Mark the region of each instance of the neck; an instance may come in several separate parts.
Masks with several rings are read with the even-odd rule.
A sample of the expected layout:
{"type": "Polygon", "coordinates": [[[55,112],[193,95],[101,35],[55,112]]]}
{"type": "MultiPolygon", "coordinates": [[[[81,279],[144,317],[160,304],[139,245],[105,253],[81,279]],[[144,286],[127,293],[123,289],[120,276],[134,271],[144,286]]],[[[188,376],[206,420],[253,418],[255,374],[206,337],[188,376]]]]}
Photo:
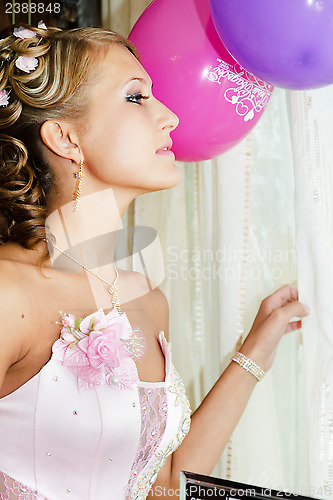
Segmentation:
{"type": "MultiPolygon", "coordinates": [[[[82,197],[77,212],[73,213],[73,202],[69,203],[53,211],[46,220],[46,226],[49,232],[54,236],[56,245],[61,249],[89,268],[94,269],[102,267],[112,263],[114,259],[117,232],[121,227],[121,218],[129,203],[124,203],[121,208],[115,197],[113,189],[108,189],[82,197]]],[[[58,268],[65,270],[74,270],[73,263],[63,258],[59,259],[59,254],[54,253],[53,264],[58,257],[58,268]]]]}

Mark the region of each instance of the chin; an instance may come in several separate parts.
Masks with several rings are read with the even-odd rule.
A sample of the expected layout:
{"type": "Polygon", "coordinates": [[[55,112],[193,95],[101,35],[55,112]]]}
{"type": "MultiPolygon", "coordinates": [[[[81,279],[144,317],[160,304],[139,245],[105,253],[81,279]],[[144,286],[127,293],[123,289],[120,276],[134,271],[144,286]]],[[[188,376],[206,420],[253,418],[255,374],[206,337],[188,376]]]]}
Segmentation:
{"type": "Polygon", "coordinates": [[[175,187],[180,183],[181,179],[181,174],[179,168],[175,165],[171,172],[169,170],[168,175],[166,175],[161,183],[160,187],[156,190],[161,190],[170,189],[175,187]]]}
{"type": "Polygon", "coordinates": [[[180,182],[182,178],[181,173],[177,165],[173,164],[163,171],[165,172],[159,171],[157,175],[154,174],[154,177],[150,177],[149,182],[145,191],[145,193],[159,191],[173,188],[177,186],[180,182]]]}
{"type": "Polygon", "coordinates": [[[142,190],[138,195],[146,194],[156,192],[162,191],[174,188],[179,184],[181,179],[180,178],[176,181],[174,182],[159,184],[161,185],[151,186],[151,187],[146,189],[142,189],[142,190]]]}

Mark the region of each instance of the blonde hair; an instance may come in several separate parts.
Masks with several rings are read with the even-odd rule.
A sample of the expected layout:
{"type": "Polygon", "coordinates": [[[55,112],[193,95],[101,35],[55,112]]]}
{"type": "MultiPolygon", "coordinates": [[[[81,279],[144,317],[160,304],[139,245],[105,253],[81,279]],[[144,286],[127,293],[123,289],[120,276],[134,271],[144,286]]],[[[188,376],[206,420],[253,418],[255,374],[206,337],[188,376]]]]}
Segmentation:
{"type": "Polygon", "coordinates": [[[22,25],[36,35],[30,38],[19,38],[14,35],[14,28],[20,27],[13,25],[0,32],[0,92],[4,90],[9,98],[8,106],[0,106],[0,244],[8,241],[17,242],[25,248],[32,248],[45,237],[46,200],[53,184],[52,173],[43,153],[45,147],[40,136],[40,127],[44,121],[58,117],[79,120],[86,114],[89,103],[87,96],[89,85],[93,85],[99,75],[96,66],[112,43],[121,44],[138,58],[136,50],[132,44],[117,33],[99,28],[81,28],[63,31],[56,28],[45,29],[22,25]],[[25,73],[14,64],[20,56],[37,58],[38,66],[29,73],[25,73]]]}

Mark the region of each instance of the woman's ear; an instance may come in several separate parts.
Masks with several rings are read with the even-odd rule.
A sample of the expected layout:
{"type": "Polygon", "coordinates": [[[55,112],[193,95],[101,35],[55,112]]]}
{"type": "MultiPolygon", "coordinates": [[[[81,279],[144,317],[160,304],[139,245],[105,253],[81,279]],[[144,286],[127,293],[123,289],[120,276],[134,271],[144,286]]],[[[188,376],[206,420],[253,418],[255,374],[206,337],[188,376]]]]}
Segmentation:
{"type": "Polygon", "coordinates": [[[47,147],[54,153],[63,158],[71,160],[78,164],[82,156],[79,144],[79,139],[77,135],[70,125],[65,122],[46,120],[41,127],[40,132],[42,140],[47,147]]]}

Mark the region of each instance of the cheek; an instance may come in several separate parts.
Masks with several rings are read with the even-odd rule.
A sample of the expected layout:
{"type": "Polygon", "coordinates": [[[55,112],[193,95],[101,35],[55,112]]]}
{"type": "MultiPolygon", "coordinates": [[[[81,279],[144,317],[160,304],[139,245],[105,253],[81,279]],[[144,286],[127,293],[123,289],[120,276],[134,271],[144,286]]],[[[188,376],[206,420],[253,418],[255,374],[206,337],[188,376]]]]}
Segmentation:
{"type": "Polygon", "coordinates": [[[137,175],[154,157],[155,151],[157,147],[152,124],[148,117],[134,115],[128,116],[124,115],[120,118],[118,114],[117,117],[110,117],[108,121],[98,122],[92,128],[92,133],[87,136],[85,142],[85,159],[90,165],[91,169],[95,171],[95,175],[106,177],[108,181],[123,181],[123,175],[132,173],[137,175]]]}
{"type": "Polygon", "coordinates": [[[125,127],[120,127],[116,133],[117,135],[113,138],[111,140],[115,150],[116,156],[122,163],[130,162],[134,159],[139,163],[142,161],[148,161],[155,151],[155,145],[151,130],[146,125],[142,119],[140,124],[136,124],[130,123],[125,127]]]}

